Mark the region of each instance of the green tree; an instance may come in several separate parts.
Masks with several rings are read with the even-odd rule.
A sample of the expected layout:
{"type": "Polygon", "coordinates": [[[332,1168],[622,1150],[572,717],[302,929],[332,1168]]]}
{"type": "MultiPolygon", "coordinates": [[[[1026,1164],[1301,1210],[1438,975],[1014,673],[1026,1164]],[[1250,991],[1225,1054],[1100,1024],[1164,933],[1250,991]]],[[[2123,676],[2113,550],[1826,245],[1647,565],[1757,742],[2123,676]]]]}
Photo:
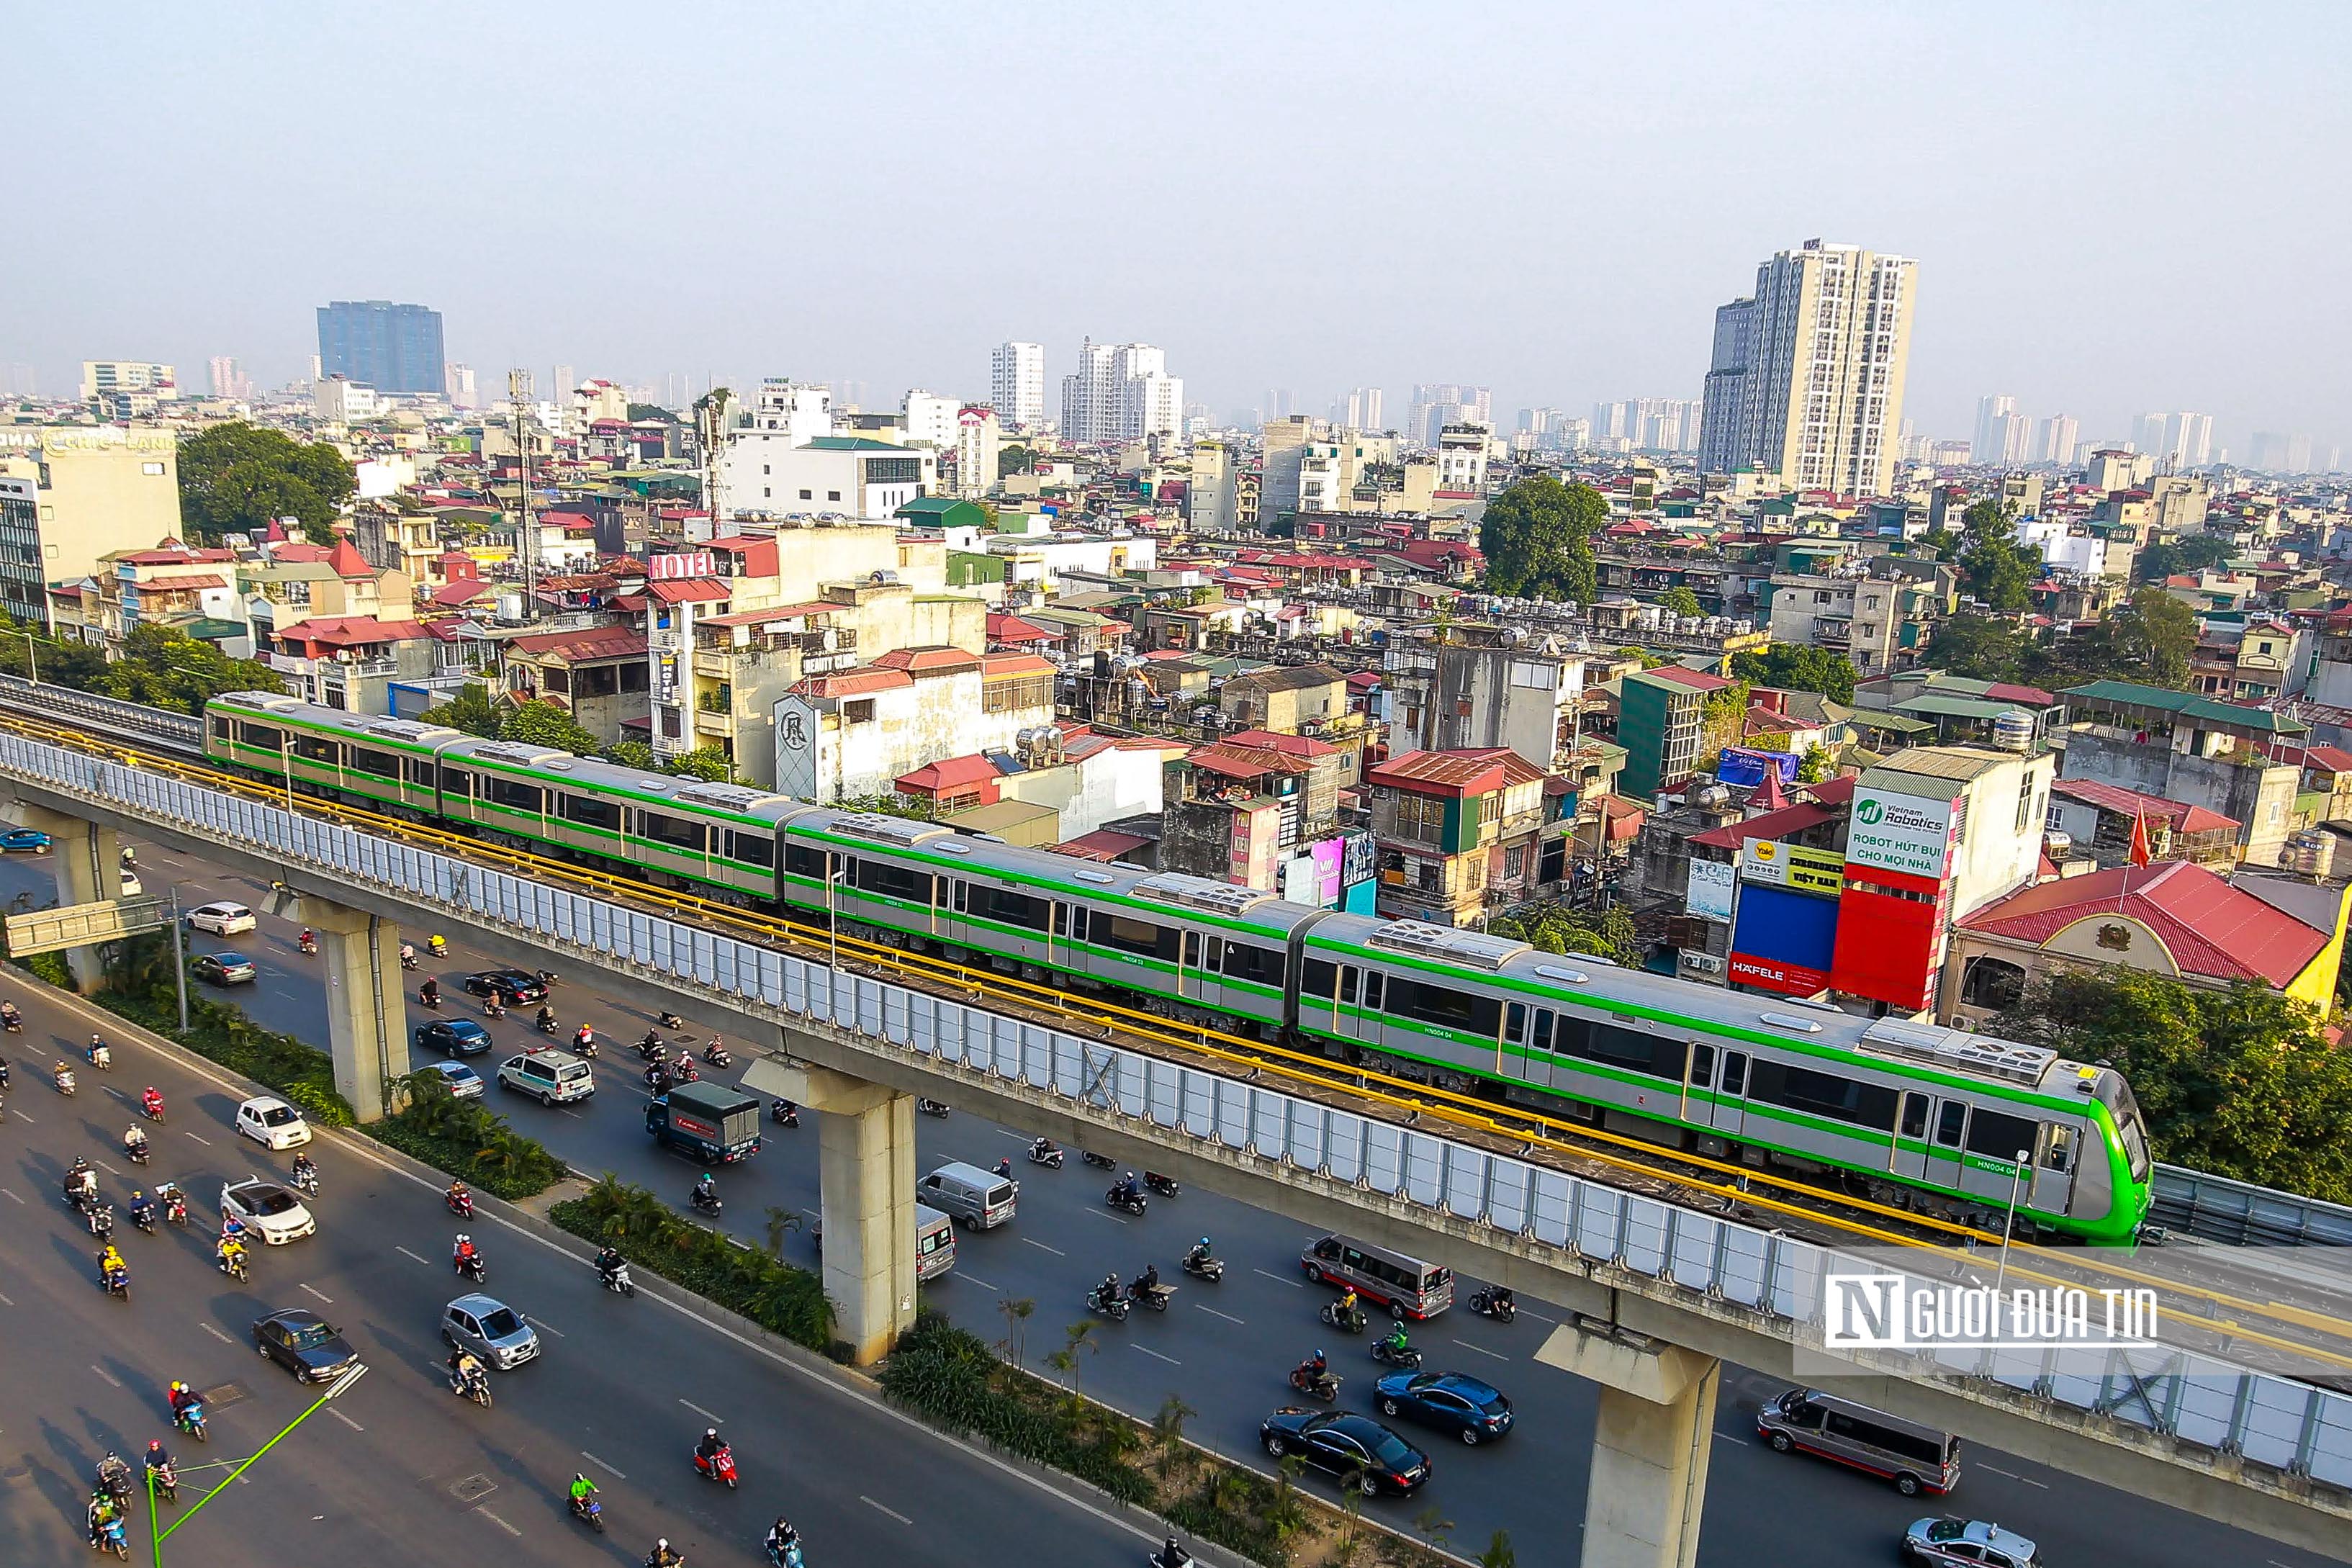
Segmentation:
{"type": "Polygon", "coordinates": [[[607,748],[603,752],[605,759],[620,766],[645,772],[656,772],[656,760],[650,744],[644,742],[624,740],[607,748]]]}
{"type": "Polygon", "coordinates": [[[499,726],[499,739],[530,744],[559,748],[578,756],[595,756],[602,743],[577,722],[566,710],[541,700],[519,702],[506,712],[499,726]]]}
{"type": "Polygon", "coordinates": [[[1639,964],[1643,946],[1630,917],[1621,910],[1571,910],[1560,905],[1537,905],[1492,921],[1486,929],[1492,934],[1525,941],[1539,951],[1557,953],[1583,952],[1632,967],[1639,964]]]}
{"type": "Polygon", "coordinates": [[[2144,672],[2140,678],[2148,683],[2179,689],[2186,685],[2198,634],[2198,616],[2186,603],[2160,586],[2149,585],[2136,590],[2128,602],[2112,611],[2106,620],[2116,652],[2123,660],[2144,672]]]}
{"type": "Polygon", "coordinates": [[[633,422],[652,420],[671,424],[679,424],[677,417],[668,410],[657,405],[632,402],[627,406],[627,418],[633,422]]]}
{"type": "Polygon", "coordinates": [[[353,467],[328,443],[299,444],[281,432],[234,421],[207,429],[182,443],[177,452],[182,516],[193,538],[214,543],[226,531],[259,530],[278,517],[295,517],[313,542],[329,542],[329,526],[356,489],[353,467]]]}
{"type": "Polygon", "coordinates": [[[1758,686],[1815,692],[1841,704],[1852,704],[1857,677],[1851,660],[1830,650],[1800,644],[1774,643],[1759,654],[1735,654],[1731,666],[1733,677],[1758,686]]]}
{"type": "Polygon", "coordinates": [[[1662,595],[1658,603],[1665,612],[1679,616],[1700,616],[1705,615],[1705,608],[1696,593],[1688,585],[1676,584],[1662,595]]]}
{"type": "Polygon", "coordinates": [[[1486,561],[1486,587],[1496,594],[1589,604],[1596,595],[1596,573],[1590,539],[1608,521],[1608,504],[1597,491],[1584,484],[1564,485],[1551,474],[1538,474],[1516,482],[1488,502],[1480,524],[1479,547],[1486,561]]]}
{"type": "Polygon", "coordinates": [[[1743,679],[1708,693],[1703,703],[1697,766],[1702,773],[1714,770],[1724,746],[1739,744],[1744,736],[1751,689],[1743,679]]]}
{"type": "Polygon", "coordinates": [[[1824,747],[1817,743],[1810,746],[1801,758],[1797,773],[1797,782],[1804,784],[1821,783],[1830,778],[1836,766],[1836,758],[1824,747]]]}
{"type": "Polygon", "coordinates": [[[1033,449],[1024,445],[1014,444],[1000,447],[998,479],[1002,479],[1014,474],[1033,472],[1035,466],[1036,455],[1033,449]]]}
{"type": "Polygon", "coordinates": [[[88,691],[100,691],[109,665],[101,650],[79,642],[51,641],[11,627],[0,630],[0,671],[29,678],[37,676],[41,682],[88,691]]]}
{"type": "Polygon", "coordinates": [[[481,682],[468,682],[451,699],[425,710],[421,716],[427,722],[449,727],[486,739],[500,738],[503,718],[500,708],[491,698],[488,688],[481,682]]]}
{"type": "Polygon", "coordinates": [[[1948,561],[1958,541],[1958,536],[1948,530],[1937,529],[1921,535],[1917,540],[1910,542],[1911,552],[1932,555],[1938,561],[1948,561]]]}
{"type": "Polygon", "coordinates": [[[201,641],[173,626],[151,624],[135,627],[124,640],[121,658],[107,666],[93,689],[119,699],[186,713],[199,712],[208,699],[226,691],[253,690],[278,693],[284,689],[283,678],[264,662],[231,658],[211,643],[201,641]]]}
{"type": "Polygon", "coordinates": [[[1964,679],[1991,681],[2017,679],[2032,648],[2029,637],[2009,624],[1984,616],[1965,615],[1949,617],[1936,623],[1924,656],[1927,666],[1964,679]]]}
{"type": "Polygon", "coordinates": [[[683,752],[664,764],[662,771],[674,775],[717,783],[734,782],[734,770],[731,761],[723,748],[714,743],[683,752]]]}
{"type": "Polygon", "coordinates": [[[2314,1013],[2254,983],[2242,983],[2225,992],[2194,991],[2169,976],[2116,968],[2057,974],[2032,984],[1994,1022],[1995,1032],[2055,1048],[2078,1060],[2107,1059],[2129,1080],[2145,1117],[2155,1158],[2336,1203],[2352,1202],[2352,1052],[2326,1042],[2314,1013]]]}
{"type": "Polygon", "coordinates": [[[2153,544],[2137,553],[2132,563],[2135,581],[2158,584],[2173,574],[2189,574],[2225,564],[2236,552],[2233,542],[2228,539],[2207,535],[2193,535],[2153,544]]]}
{"type": "Polygon", "coordinates": [[[2031,605],[2030,589],[2040,574],[2040,552],[2016,542],[2012,521],[1998,501],[1983,500],[1970,506],[1963,515],[1964,528],[1958,563],[1963,589],[1996,610],[2021,610],[2031,605]]]}

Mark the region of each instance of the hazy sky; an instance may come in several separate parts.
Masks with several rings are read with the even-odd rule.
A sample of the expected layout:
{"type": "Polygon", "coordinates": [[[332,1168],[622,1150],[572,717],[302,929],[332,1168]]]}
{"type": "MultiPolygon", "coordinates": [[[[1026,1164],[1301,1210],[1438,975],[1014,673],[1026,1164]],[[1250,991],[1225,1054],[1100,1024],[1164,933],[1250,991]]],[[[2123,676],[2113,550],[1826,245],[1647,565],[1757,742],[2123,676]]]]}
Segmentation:
{"type": "Polygon", "coordinates": [[[68,387],[85,356],[170,359],[201,389],[207,355],[234,353],[273,384],[308,366],[315,306],[335,297],[421,300],[445,311],[449,351],[490,385],[515,362],[658,384],[667,372],[863,380],[878,404],[910,384],[985,397],[989,347],[1008,336],[1045,343],[1050,399],[1080,337],[1151,341],[1221,416],[1287,387],[1313,412],[1355,384],[1403,389],[1420,380],[1489,383],[1506,425],[1520,405],[1699,395],[1714,305],[1749,289],[1758,260],[1815,235],[1918,258],[1919,296],[1906,412],[1924,430],[1966,435],[1979,395],[2010,391],[2028,413],[2074,412],[2092,439],[2143,409],[2209,410],[2232,448],[2254,427],[2352,442],[2352,132],[2341,72],[2352,54],[2352,5],[1771,4],[1297,5],[302,5],[18,6],[10,21],[9,214],[0,227],[0,368],[31,363],[45,392],[68,387]]]}

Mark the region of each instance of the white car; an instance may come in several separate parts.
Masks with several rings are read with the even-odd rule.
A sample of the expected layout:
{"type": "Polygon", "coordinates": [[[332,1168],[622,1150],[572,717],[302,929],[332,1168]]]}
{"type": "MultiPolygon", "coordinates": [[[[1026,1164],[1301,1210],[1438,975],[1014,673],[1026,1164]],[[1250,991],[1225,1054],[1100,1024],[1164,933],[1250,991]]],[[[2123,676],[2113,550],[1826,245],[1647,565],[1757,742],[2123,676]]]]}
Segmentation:
{"type": "Polygon", "coordinates": [[[238,903],[223,901],[207,904],[188,911],[184,919],[191,927],[222,935],[233,935],[256,931],[258,920],[250,909],[238,903]]]}
{"type": "Polygon", "coordinates": [[[219,1203],[224,1217],[234,1215],[267,1246],[279,1246],[316,1234],[316,1220],[293,1189],[275,1180],[256,1177],[224,1185],[219,1203]]]}
{"type": "Polygon", "coordinates": [[[260,1096],[243,1102],[238,1106],[234,1123],[236,1131],[275,1152],[309,1143],[313,1133],[299,1110],[276,1096],[260,1096]]]}

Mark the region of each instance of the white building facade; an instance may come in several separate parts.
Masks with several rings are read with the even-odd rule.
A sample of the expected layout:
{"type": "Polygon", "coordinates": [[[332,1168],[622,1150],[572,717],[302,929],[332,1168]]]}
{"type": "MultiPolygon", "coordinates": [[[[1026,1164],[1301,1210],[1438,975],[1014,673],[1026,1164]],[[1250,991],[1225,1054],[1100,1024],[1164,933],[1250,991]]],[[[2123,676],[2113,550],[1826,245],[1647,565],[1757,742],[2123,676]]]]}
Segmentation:
{"type": "Polygon", "coordinates": [[[1045,420],[1045,384],[1044,352],[1040,344],[1009,340],[997,347],[992,353],[991,402],[1002,428],[1026,431],[1042,427],[1045,420]]]}

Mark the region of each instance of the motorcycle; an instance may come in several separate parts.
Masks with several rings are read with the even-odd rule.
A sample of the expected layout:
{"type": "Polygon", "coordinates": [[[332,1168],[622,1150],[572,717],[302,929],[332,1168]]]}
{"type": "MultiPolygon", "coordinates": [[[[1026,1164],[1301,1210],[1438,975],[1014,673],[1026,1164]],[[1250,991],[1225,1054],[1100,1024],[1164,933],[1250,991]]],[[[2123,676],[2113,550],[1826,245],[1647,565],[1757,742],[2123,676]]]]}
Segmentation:
{"type": "Polygon", "coordinates": [[[134,1208],[130,1212],[133,1224],[143,1233],[151,1235],[154,1234],[156,1224],[152,1205],[142,1208],[134,1208]]]}
{"type": "Polygon", "coordinates": [[[698,1473],[711,1480],[723,1482],[732,1490],[738,1486],[738,1476],[730,1447],[723,1445],[707,1461],[698,1450],[693,1452],[694,1464],[698,1473]]]}
{"type": "Polygon", "coordinates": [[[470,1192],[453,1194],[444,1191],[445,1206],[458,1216],[470,1219],[475,1215],[475,1206],[470,1192]]]}
{"type": "Polygon", "coordinates": [[[916,1103],[916,1109],[919,1113],[928,1116],[943,1119],[950,1115],[950,1108],[943,1102],[919,1097],[916,1103]]]}
{"type": "Polygon", "coordinates": [[[486,1283],[486,1263],[481,1254],[478,1251],[468,1255],[453,1256],[453,1269],[478,1286],[486,1283]]]}
{"type": "Polygon", "coordinates": [[[201,1442],[208,1441],[208,1433],[203,1406],[200,1403],[185,1405],[174,1413],[173,1423],[175,1429],[201,1442]]]}
{"type": "Polygon", "coordinates": [[[102,1042],[93,1042],[84,1052],[87,1063],[102,1071],[110,1071],[111,1066],[110,1048],[102,1042]]]}
{"type": "Polygon", "coordinates": [[[714,1194],[707,1194],[699,1188],[690,1190],[689,1204],[698,1212],[715,1217],[722,1212],[723,1202],[714,1194]]]}
{"type": "Polygon", "coordinates": [[[1154,1311],[1165,1313],[1177,1288],[1167,1283],[1149,1283],[1139,1278],[1129,1286],[1129,1297],[1141,1306],[1154,1311]]]}
{"type": "Polygon", "coordinates": [[[671,1065],[671,1075],[677,1082],[698,1082],[699,1078],[698,1070],[692,1058],[682,1051],[671,1065]]]}
{"type": "Polygon", "coordinates": [[[1181,1267],[1184,1273],[1212,1282],[1221,1281],[1224,1268],[1224,1261],[1214,1257],[1198,1258],[1189,1255],[1182,1261],[1181,1267]]]}
{"type": "Polygon", "coordinates": [[[1146,1213],[1149,1201],[1139,1193],[1131,1193],[1123,1186],[1116,1185],[1107,1191],[1104,1200],[1108,1207],[1139,1216],[1146,1213]]]}
{"type": "Polygon", "coordinates": [[[128,1561],[130,1553],[123,1520],[119,1510],[100,1526],[100,1550],[110,1551],[120,1559],[128,1561]]]}
{"type": "Polygon", "coordinates": [[[426,1008],[436,1012],[440,1009],[442,999],[437,989],[420,988],[418,998],[421,1005],[426,1008]]]}
{"type": "Polygon", "coordinates": [[[715,1038],[705,1049],[702,1054],[704,1061],[716,1068],[723,1069],[733,1067],[734,1059],[730,1051],[715,1038]]]}
{"type": "Polygon", "coordinates": [[[664,1011],[658,1015],[658,1023],[661,1027],[676,1031],[685,1029],[687,1026],[682,1017],[673,1012],[664,1011]]]}
{"type": "Polygon", "coordinates": [[[534,973],[534,977],[543,988],[551,989],[558,978],[555,973],[550,970],[541,969],[534,973]]]}
{"type": "Polygon", "coordinates": [[[319,950],[319,943],[314,936],[305,935],[298,938],[298,950],[302,956],[317,956],[319,950]]]}
{"type": "Polygon", "coordinates": [[[1171,1178],[1147,1172],[1144,1177],[1145,1186],[1151,1192],[1171,1198],[1179,1194],[1179,1184],[1171,1178]]]}
{"type": "Polygon", "coordinates": [[[1048,1146],[1042,1149],[1033,1143],[1027,1151],[1028,1161],[1032,1163],[1057,1170],[1062,1168],[1065,1161],[1065,1152],[1057,1146],[1048,1146]]]}
{"type": "Polygon", "coordinates": [[[1516,1301],[1507,1291],[1481,1289],[1472,1292],[1466,1304],[1471,1313],[1506,1323],[1512,1321],[1516,1315],[1516,1301]]]}
{"type": "Polygon", "coordinates": [[[160,1094],[152,1097],[142,1097],[142,1114],[158,1125],[165,1124],[166,1119],[165,1104],[160,1094]]]}
{"type": "Polygon", "coordinates": [[[675,1076],[666,1062],[657,1062],[646,1070],[643,1079],[648,1093],[656,1096],[667,1094],[676,1081],[675,1076]]]}
{"type": "Polygon", "coordinates": [[[1360,1306],[1350,1309],[1345,1309],[1340,1301],[1333,1300],[1325,1304],[1319,1311],[1319,1321],[1328,1326],[1350,1334],[1361,1334],[1368,1325],[1368,1316],[1360,1306]]]}
{"type": "Polygon", "coordinates": [[[600,1280],[604,1289],[634,1298],[634,1285],[627,1264],[624,1260],[609,1274],[600,1273],[600,1280]]]}
{"type": "Polygon", "coordinates": [[[320,1177],[315,1165],[295,1169],[289,1177],[293,1186],[310,1196],[317,1197],[320,1187],[320,1177]]]}
{"type": "Polygon", "coordinates": [[[797,1106],[792,1101],[780,1099],[772,1101],[770,1108],[770,1120],[778,1125],[787,1128],[797,1128],[799,1124],[799,1114],[797,1106]]]}
{"type": "Polygon", "coordinates": [[[551,1016],[537,1019],[536,1026],[541,1034],[551,1037],[556,1036],[561,1032],[562,1026],[560,1021],[551,1016]]]}
{"type": "Polygon", "coordinates": [[[128,1271],[124,1267],[107,1269],[102,1279],[103,1287],[110,1294],[125,1302],[129,1301],[128,1271]]]}
{"type": "Polygon", "coordinates": [[[1417,1370],[1423,1364],[1423,1353],[1420,1347],[1408,1344],[1401,1347],[1390,1337],[1374,1341],[1370,1347],[1371,1357],[1376,1363],[1405,1370],[1417,1370]]]}
{"type": "Polygon", "coordinates": [[[801,1542],[796,1539],[779,1549],[775,1545],[766,1546],[767,1560],[771,1568],[805,1568],[801,1542]]]}
{"type": "Polygon", "coordinates": [[[1104,1286],[1097,1285],[1087,1297],[1087,1305],[1089,1310],[1105,1315],[1118,1322],[1125,1322],[1132,1309],[1131,1301],[1124,1295],[1115,1298],[1107,1296],[1104,1286]]]}
{"type": "Polygon", "coordinates": [[[649,1064],[665,1059],[667,1052],[665,1044],[658,1036],[650,1031],[635,1044],[635,1048],[641,1060],[649,1064]]]}
{"type": "Polygon", "coordinates": [[[4,1027],[8,1034],[21,1034],[24,1030],[24,1023],[20,1014],[11,1012],[0,1016],[0,1027],[4,1027]]]}
{"type": "Polygon", "coordinates": [[[216,1266],[224,1274],[240,1283],[247,1282],[249,1279],[249,1268],[246,1253],[241,1249],[217,1261],[216,1266]]]}
{"type": "Polygon", "coordinates": [[[189,1223],[185,1197],[175,1186],[168,1184],[157,1190],[156,1198],[163,1205],[165,1219],[170,1223],[184,1227],[189,1223]]]}
{"type": "Polygon", "coordinates": [[[593,1494],[584,1498],[575,1498],[571,1500],[570,1507],[572,1516],[584,1521],[597,1533],[604,1534],[604,1529],[599,1500],[593,1494]]]}
{"type": "Polygon", "coordinates": [[[1115,1159],[1088,1151],[1080,1150],[1083,1162],[1089,1165],[1108,1169],[1116,1167],[1117,1163],[1115,1159]]]}
{"type": "Polygon", "coordinates": [[[118,1505],[128,1504],[136,1489],[129,1465],[117,1456],[110,1453],[98,1466],[95,1474],[96,1484],[118,1505]]]}
{"type": "Polygon", "coordinates": [[[149,1146],[143,1142],[124,1144],[122,1152],[125,1159],[135,1165],[144,1166],[149,1163],[151,1157],[149,1146]]]}
{"type": "Polygon", "coordinates": [[[70,1098],[76,1096],[77,1087],[75,1076],[70,1069],[59,1069],[53,1074],[53,1083],[58,1091],[65,1097],[70,1098]]]}
{"type": "Polygon", "coordinates": [[[87,1220],[92,1237],[104,1243],[110,1240],[114,1230],[114,1212],[111,1205],[98,1205],[91,1208],[87,1215],[87,1220]]]}
{"type": "Polygon", "coordinates": [[[414,972],[418,969],[418,963],[413,951],[404,950],[399,954],[400,966],[404,971],[414,972]]]}
{"type": "Polygon", "coordinates": [[[495,994],[483,998],[481,1009],[485,1020],[494,1020],[500,1019],[507,1016],[508,1009],[501,1004],[495,994]]]}
{"type": "Polygon", "coordinates": [[[175,1469],[169,1463],[151,1469],[152,1485],[155,1493],[165,1502],[176,1504],[177,1481],[175,1469]]]}
{"type": "Polygon", "coordinates": [[[1326,1370],[1318,1375],[1304,1366],[1292,1369],[1288,1379],[1290,1387],[1299,1394],[1327,1402],[1335,1401],[1341,1383],[1339,1376],[1326,1370]]]}
{"type": "Polygon", "coordinates": [[[451,1379],[452,1392],[459,1396],[468,1398],[481,1407],[488,1408],[492,1405],[492,1396],[488,1387],[486,1374],[478,1370],[451,1379]]]}

